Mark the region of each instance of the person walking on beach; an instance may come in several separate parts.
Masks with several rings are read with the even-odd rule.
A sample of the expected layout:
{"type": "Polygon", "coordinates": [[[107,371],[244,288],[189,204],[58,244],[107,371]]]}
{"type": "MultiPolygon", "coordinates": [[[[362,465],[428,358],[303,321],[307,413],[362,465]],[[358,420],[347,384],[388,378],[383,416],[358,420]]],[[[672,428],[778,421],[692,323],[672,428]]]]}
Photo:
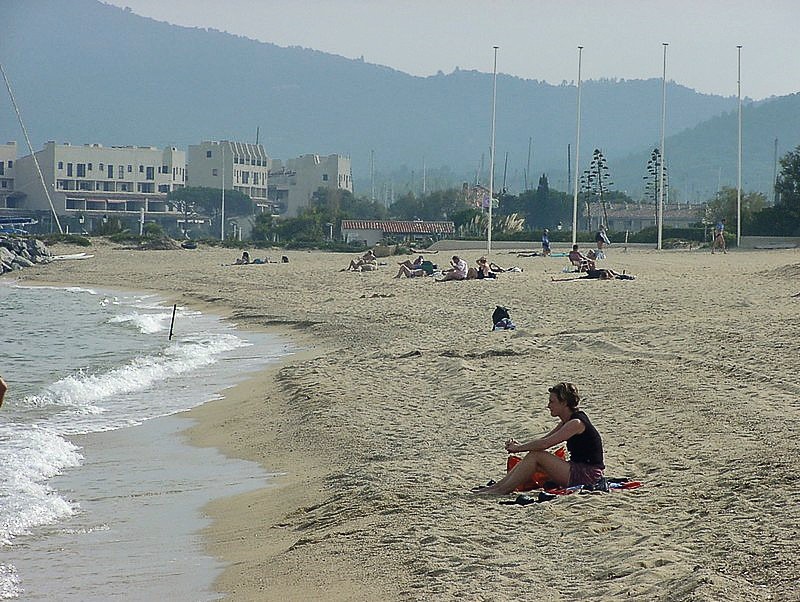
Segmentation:
{"type": "Polygon", "coordinates": [[[573,383],[561,382],[549,388],[549,400],[547,407],[551,415],[559,419],[558,425],[548,433],[539,438],[521,444],[512,438],[505,443],[505,450],[510,453],[528,452],[526,456],[497,483],[476,489],[474,493],[486,495],[501,495],[511,493],[530,479],[535,472],[546,472],[549,480],[563,486],[594,485],[602,476],[605,469],[601,436],[586,414],[578,408],[581,399],[577,388],[573,383]],[[570,454],[570,460],[566,461],[546,451],[565,441],[570,454]]]}
{"type": "Polygon", "coordinates": [[[550,243],[549,236],[549,229],[545,228],[542,235],[542,256],[549,256],[551,253],[550,243]]]}
{"type": "Polygon", "coordinates": [[[724,235],[724,231],[726,223],[726,219],[724,218],[716,223],[714,233],[714,239],[712,243],[711,253],[714,254],[717,247],[722,248],[723,253],[727,253],[725,240],[724,235]]]}
{"type": "Polygon", "coordinates": [[[596,233],[595,240],[597,248],[596,255],[597,259],[605,259],[605,255],[604,250],[605,246],[611,244],[609,239],[607,235],[605,226],[602,223],[599,227],[599,231],[596,233]]]}

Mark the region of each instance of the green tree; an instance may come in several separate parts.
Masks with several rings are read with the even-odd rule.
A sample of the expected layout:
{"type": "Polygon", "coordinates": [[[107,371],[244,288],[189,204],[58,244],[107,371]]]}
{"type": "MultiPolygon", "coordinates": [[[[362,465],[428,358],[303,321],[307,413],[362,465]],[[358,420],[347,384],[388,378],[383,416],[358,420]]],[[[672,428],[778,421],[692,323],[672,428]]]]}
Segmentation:
{"type": "Polygon", "coordinates": [[[499,210],[500,215],[511,215],[515,213],[524,218],[526,230],[534,230],[545,228],[552,228],[560,222],[564,223],[571,221],[572,209],[572,199],[568,194],[550,188],[548,179],[546,174],[542,174],[539,180],[537,189],[525,191],[518,196],[503,194],[500,199],[499,210]]]}
{"type": "Polygon", "coordinates": [[[758,235],[800,236],[800,145],[794,150],[790,152],[780,159],[781,170],[776,183],[775,190],[779,199],[773,207],[767,207],[753,215],[750,233],[758,235]]]}
{"type": "Polygon", "coordinates": [[[148,222],[144,224],[143,231],[143,235],[148,238],[160,238],[166,236],[163,227],[159,224],[155,222],[148,222]]]}
{"type": "MultiPolygon", "coordinates": [[[[736,232],[737,214],[737,188],[724,187],[707,203],[706,218],[711,224],[725,217],[731,231],[736,232]]],[[[742,223],[742,231],[749,233],[749,226],[753,221],[755,215],[766,207],[767,201],[766,196],[759,192],[742,193],[741,207],[742,223]]]]}
{"type": "MultiPolygon", "coordinates": [[[[198,212],[210,215],[221,212],[221,189],[202,187],[187,187],[168,192],[167,200],[180,205],[179,209],[184,210],[183,202],[198,212]]],[[[225,212],[227,216],[239,216],[252,215],[254,211],[254,204],[250,197],[238,191],[225,189],[225,212]]]]}
{"type": "MultiPolygon", "coordinates": [[[[586,173],[586,187],[590,197],[601,206],[603,214],[603,223],[608,224],[607,205],[609,190],[609,186],[614,184],[610,180],[610,174],[605,157],[599,149],[594,149],[589,169],[586,173]]],[[[591,206],[587,200],[587,212],[590,211],[589,206],[591,206]]]]}

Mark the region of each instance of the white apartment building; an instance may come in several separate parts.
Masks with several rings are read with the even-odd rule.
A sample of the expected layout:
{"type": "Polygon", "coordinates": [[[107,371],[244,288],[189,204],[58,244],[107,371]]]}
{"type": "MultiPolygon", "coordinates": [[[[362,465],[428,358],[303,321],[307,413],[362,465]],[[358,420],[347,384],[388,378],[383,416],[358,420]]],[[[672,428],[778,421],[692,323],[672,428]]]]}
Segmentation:
{"type": "Polygon", "coordinates": [[[188,152],[188,185],[192,187],[205,187],[238,191],[248,196],[258,205],[267,203],[267,186],[270,160],[262,144],[241,143],[242,142],[222,141],[205,141],[198,145],[190,145],[188,152]]]}
{"type": "Polygon", "coordinates": [[[17,151],[16,142],[8,142],[5,144],[0,145],[0,209],[11,207],[13,208],[14,203],[13,199],[9,200],[9,195],[14,191],[15,181],[15,164],[17,157],[17,151]]]}
{"type": "Polygon", "coordinates": [[[334,154],[323,156],[315,154],[308,154],[292,159],[286,160],[285,164],[279,160],[272,160],[270,171],[269,198],[276,207],[277,213],[284,217],[296,217],[301,209],[307,207],[313,195],[320,187],[335,190],[345,190],[352,193],[352,171],[350,157],[334,154]]]}
{"type": "MultiPolygon", "coordinates": [[[[186,174],[186,153],[174,147],[161,148],[138,146],[119,146],[105,147],[99,144],[70,145],[69,143],[57,144],[51,141],[35,154],[56,213],[68,219],[75,218],[89,230],[98,219],[117,218],[121,219],[139,217],[142,211],[146,214],[174,214],[175,210],[166,203],[166,193],[185,186],[186,174]]],[[[29,155],[16,161],[15,189],[25,195],[16,203],[16,208],[39,212],[51,210],[48,200],[42,188],[33,155],[29,155]]]]}

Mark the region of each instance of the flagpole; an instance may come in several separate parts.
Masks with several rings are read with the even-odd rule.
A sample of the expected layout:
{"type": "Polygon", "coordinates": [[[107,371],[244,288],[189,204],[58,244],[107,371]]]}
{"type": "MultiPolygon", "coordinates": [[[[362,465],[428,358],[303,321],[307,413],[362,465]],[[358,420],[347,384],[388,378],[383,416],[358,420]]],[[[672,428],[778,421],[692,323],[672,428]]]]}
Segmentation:
{"type": "Polygon", "coordinates": [[[576,129],[576,149],[575,154],[573,208],[572,233],[572,245],[576,244],[577,240],[578,209],[578,171],[579,159],[580,137],[581,111],[581,72],[582,52],[583,46],[578,46],[578,66],[577,89],[577,106],[576,129]]]}
{"type": "Polygon", "coordinates": [[[221,241],[224,241],[225,233],[225,155],[224,151],[225,147],[224,142],[221,144],[222,174],[221,201],[221,241]]]}
{"type": "Polygon", "coordinates": [[[491,252],[492,230],[492,214],[493,196],[494,174],[495,140],[496,102],[497,63],[497,53],[499,46],[493,46],[494,52],[493,86],[492,109],[491,135],[490,158],[489,187],[488,229],[487,230],[487,260],[490,256],[491,252]]]}
{"type": "Polygon", "coordinates": [[[737,45],[738,59],[738,77],[737,81],[738,93],[738,160],[737,183],[737,247],[741,246],[741,211],[742,189],[742,110],[741,87],[741,53],[742,45],[737,45]]]}
{"type": "Polygon", "coordinates": [[[663,240],[663,209],[664,191],[665,139],[666,92],[666,59],[668,43],[662,43],[663,49],[662,95],[661,130],[660,148],[659,183],[658,208],[658,232],[657,249],[661,251],[663,240]]]}

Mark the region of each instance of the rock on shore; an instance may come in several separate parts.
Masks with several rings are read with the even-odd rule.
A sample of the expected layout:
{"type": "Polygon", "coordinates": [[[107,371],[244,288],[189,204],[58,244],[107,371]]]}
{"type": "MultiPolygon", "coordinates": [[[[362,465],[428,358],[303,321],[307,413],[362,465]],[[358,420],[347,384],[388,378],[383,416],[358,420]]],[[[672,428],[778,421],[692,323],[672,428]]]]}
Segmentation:
{"type": "Polygon", "coordinates": [[[52,260],[52,254],[43,242],[37,239],[31,238],[6,237],[0,236],[0,273],[4,273],[25,268],[30,267],[38,263],[46,263],[52,260]]]}

